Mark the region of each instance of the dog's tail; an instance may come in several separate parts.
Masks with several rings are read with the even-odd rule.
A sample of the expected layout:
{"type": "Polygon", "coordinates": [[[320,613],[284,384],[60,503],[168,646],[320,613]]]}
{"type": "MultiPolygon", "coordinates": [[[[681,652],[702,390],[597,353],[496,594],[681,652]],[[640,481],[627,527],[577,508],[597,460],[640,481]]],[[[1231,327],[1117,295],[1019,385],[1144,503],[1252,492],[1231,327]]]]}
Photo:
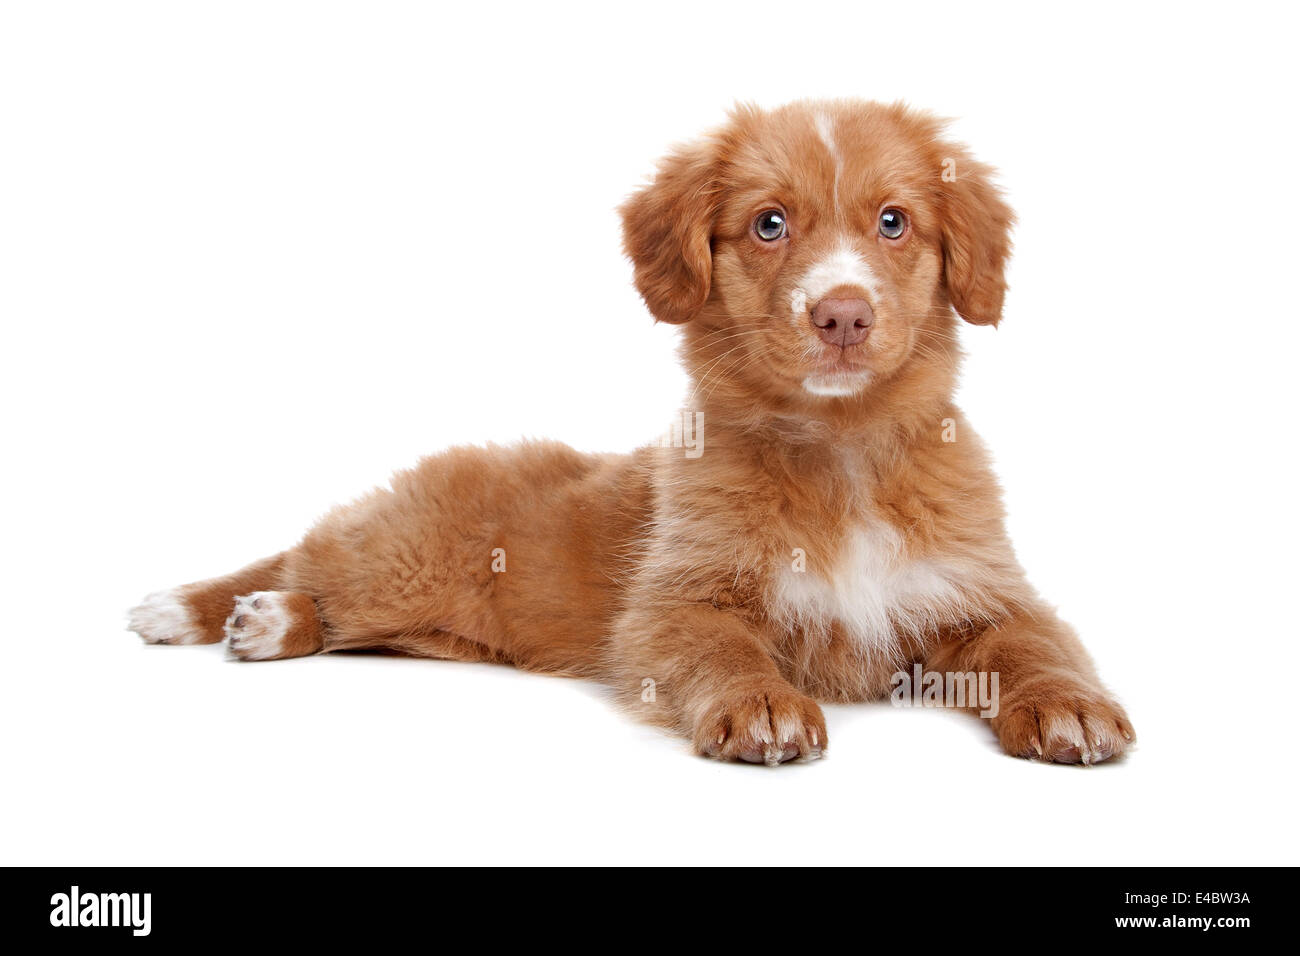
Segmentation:
{"type": "Polygon", "coordinates": [[[137,633],[149,643],[172,644],[199,644],[216,643],[223,639],[223,627],[234,606],[235,598],[255,592],[279,589],[287,552],[283,552],[254,563],[229,575],[193,583],[148,595],[142,603],[129,612],[128,628],[137,633]]]}

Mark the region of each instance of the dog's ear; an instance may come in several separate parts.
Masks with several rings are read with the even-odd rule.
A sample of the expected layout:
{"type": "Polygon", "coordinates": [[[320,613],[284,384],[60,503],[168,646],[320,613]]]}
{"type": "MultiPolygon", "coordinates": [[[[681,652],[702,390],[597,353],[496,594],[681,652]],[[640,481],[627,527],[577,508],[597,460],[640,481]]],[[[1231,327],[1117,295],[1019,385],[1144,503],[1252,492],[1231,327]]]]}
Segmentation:
{"type": "Polygon", "coordinates": [[[1005,289],[1005,266],[1011,250],[1010,232],[1015,220],[1014,214],[992,181],[993,169],[971,159],[963,150],[949,150],[939,167],[944,210],[942,236],[945,281],[951,303],[962,318],[976,325],[997,324],[1001,317],[1005,289]]]}
{"type": "Polygon", "coordinates": [[[720,143],[713,138],[677,149],[660,163],[654,180],[631,196],[621,207],[624,249],[634,266],[634,283],[657,321],[679,324],[690,320],[708,299],[712,275],[712,233],[720,196],[720,143]]]}

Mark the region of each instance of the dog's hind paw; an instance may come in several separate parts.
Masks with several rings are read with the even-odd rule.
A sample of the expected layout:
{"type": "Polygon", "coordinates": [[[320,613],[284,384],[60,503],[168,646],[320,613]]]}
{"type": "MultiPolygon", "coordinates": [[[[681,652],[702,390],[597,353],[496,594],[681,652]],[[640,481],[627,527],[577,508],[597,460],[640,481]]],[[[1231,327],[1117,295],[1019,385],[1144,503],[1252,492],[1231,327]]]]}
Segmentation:
{"type": "Polygon", "coordinates": [[[205,634],[196,617],[178,588],[152,593],[145,597],[142,603],[128,611],[128,629],[134,631],[148,643],[159,644],[190,644],[205,643],[205,634]]]}
{"type": "Polygon", "coordinates": [[[225,622],[224,632],[231,655],[242,660],[269,660],[281,656],[285,639],[293,619],[278,592],[255,592],[235,599],[235,608],[225,622]]]}
{"type": "Polygon", "coordinates": [[[314,603],[310,597],[301,593],[284,591],[260,591],[236,598],[234,609],[225,622],[224,633],[230,654],[239,660],[256,661],[295,657],[318,653],[322,648],[322,634],[314,603]]]}

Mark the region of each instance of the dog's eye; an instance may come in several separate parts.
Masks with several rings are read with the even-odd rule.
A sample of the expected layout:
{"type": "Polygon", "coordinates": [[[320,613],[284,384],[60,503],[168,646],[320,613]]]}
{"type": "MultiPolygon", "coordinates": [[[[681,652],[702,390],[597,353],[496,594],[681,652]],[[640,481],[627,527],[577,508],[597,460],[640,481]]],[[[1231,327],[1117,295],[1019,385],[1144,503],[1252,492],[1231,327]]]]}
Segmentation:
{"type": "Polygon", "coordinates": [[[904,233],[907,223],[906,217],[899,209],[887,208],[880,214],[879,223],[879,232],[881,236],[890,239],[897,239],[904,233]]]}
{"type": "Polygon", "coordinates": [[[764,241],[770,242],[785,237],[787,230],[785,216],[778,210],[772,209],[762,213],[755,219],[754,230],[758,237],[764,241]]]}

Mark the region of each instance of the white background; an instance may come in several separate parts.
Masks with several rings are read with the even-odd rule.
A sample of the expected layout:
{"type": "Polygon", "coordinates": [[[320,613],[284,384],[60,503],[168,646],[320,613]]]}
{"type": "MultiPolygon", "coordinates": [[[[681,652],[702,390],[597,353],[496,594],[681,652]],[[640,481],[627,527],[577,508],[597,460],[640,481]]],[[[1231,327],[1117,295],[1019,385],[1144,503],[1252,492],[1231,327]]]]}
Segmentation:
{"type": "Polygon", "coordinates": [[[1297,687],[1295,596],[1296,167],[1294,25],[1281,5],[1017,7],[853,3],[457,4],[222,3],[8,4],[0,16],[0,319],[3,323],[3,649],[0,653],[0,862],[54,864],[427,863],[1297,863],[1293,778],[1297,687]],[[221,648],[146,647],[123,629],[125,609],[147,591],[224,572],[290,545],[323,510],[448,443],[552,436],[584,449],[629,449],[664,430],[684,393],[671,327],[654,326],[632,289],[613,209],[670,143],[713,125],[737,98],[768,105],[813,95],[900,99],[960,118],[955,132],[998,168],[1021,219],[1004,326],[962,330],[970,354],[960,400],[995,452],[1020,556],[1041,589],[1076,626],[1139,729],[1140,748],[1123,762],[1091,769],[1035,765],[1000,756],[987,727],[965,715],[873,705],[829,707],[830,759],[774,770],[696,760],[683,742],[628,722],[595,686],[492,667],[370,657],[324,657],[256,665],[225,662],[221,648]]]}

